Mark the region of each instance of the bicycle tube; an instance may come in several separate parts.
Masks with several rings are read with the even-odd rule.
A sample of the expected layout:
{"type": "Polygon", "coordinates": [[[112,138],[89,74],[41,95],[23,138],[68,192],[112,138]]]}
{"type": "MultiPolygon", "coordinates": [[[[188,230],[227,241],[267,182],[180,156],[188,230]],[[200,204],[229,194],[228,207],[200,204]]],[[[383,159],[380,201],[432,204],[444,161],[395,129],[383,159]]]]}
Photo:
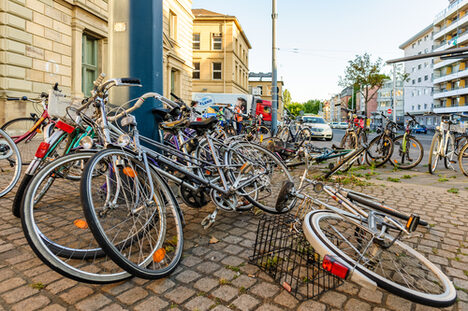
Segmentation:
{"type": "Polygon", "coordinates": [[[403,136],[402,151],[404,154],[406,151],[407,138],[407,134],[405,131],[405,134],[403,136]]]}

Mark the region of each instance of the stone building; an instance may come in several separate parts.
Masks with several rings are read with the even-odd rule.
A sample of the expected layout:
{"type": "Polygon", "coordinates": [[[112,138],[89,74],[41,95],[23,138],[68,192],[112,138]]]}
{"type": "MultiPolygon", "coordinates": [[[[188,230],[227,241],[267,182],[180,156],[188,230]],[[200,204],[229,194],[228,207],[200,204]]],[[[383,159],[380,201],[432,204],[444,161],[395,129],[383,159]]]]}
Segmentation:
{"type": "Polygon", "coordinates": [[[192,85],[193,83],[193,92],[221,93],[248,94],[248,54],[251,46],[239,22],[235,16],[225,15],[203,9],[193,9],[192,11],[195,18],[193,22],[193,65],[194,67],[192,85]]]}
{"type": "MultiPolygon", "coordinates": [[[[249,87],[249,93],[254,94],[252,95],[260,96],[262,100],[272,101],[272,91],[271,93],[272,85],[272,72],[266,73],[261,72],[259,73],[255,73],[251,72],[253,73],[249,73],[249,79],[248,83],[249,87]]],[[[282,96],[283,92],[284,82],[280,80],[281,81],[277,81],[278,93],[278,115],[281,116],[283,115],[283,101],[282,96]]]]}

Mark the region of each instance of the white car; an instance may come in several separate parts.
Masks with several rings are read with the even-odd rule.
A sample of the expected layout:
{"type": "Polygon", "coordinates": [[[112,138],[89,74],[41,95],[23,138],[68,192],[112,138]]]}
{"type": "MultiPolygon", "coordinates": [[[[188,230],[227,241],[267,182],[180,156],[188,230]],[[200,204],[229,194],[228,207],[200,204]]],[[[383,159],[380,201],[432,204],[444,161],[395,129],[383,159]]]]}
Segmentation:
{"type": "Polygon", "coordinates": [[[325,139],[329,141],[333,139],[333,133],[332,129],[329,124],[325,122],[325,121],[322,117],[318,116],[302,116],[303,124],[309,128],[312,134],[312,138],[320,138],[325,139]]]}
{"type": "Polygon", "coordinates": [[[332,129],[337,128],[338,124],[338,122],[330,122],[329,124],[332,129]]]}
{"type": "Polygon", "coordinates": [[[347,129],[348,127],[348,123],[346,122],[340,122],[337,124],[337,128],[340,129],[347,129]]]}

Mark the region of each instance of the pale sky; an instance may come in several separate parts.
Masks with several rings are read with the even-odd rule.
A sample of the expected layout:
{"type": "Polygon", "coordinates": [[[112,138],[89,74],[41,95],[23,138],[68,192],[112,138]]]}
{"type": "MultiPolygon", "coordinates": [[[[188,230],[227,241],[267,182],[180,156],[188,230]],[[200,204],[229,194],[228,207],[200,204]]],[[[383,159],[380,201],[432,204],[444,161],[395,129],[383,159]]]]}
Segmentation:
{"type": "MultiPolygon", "coordinates": [[[[398,46],[429,25],[437,14],[449,5],[447,0],[277,0],[278,14],[277,37],[279,78],[283,78],[286,88],[290,90],[293,100],[301,102],[311,99],[328,99],[332,94],[342,91],[338,84],[339,76],[343,74],[347,61],[353,59],[356,54],[370,53],[374,59],[378,57],[386,60],[403,56],[403,52],[398,46]]],[[[193,8],[202,8],[224,14],[235,15],[238,19],[252,45],[249,55],[249,71],[254,72],[271,72],[271,0],[193,0],[193,8]]]]}

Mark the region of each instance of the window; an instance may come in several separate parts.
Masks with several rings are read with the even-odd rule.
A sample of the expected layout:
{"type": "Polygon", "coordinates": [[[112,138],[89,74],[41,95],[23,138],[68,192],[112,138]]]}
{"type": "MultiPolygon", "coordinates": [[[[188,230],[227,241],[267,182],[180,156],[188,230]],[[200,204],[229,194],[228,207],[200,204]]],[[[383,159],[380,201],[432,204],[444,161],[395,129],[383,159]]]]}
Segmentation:
{"type": "Polygon", "coordinates": [[[261,86],[257,86],[258,94],[259,95],[263,95],[263,87],[261,86]]]}
{"type": "Polygon", "coordinates": [[[237,55],[238,53],[239,55],[239,45],[237,37],[235,41],[235,45],[234,49],[237,55]]]}
{"type": "Polygon", "coordinates": [[[82,91],[85,96],[90,96],[93,88],[93,83],[96,79],[98,75],[98,39],[95,38],[86,34],[83,34],[82,41],[82,91]]]}
{"type": "Polygon", "coordinates": [[[414,42],[412,45],[413,50],[414,49],[416,44],[414,42]]]}
{"type": "Polygon", "coordinates": [[[412,70],[413,73],[415,71],[415,67],[413,65],[412,70]]]}
{"type": "Polygon", "coordinates": [[[194,33],[193,36],[193,49],[196,50],[200,50],[200,34],[198,33],[194,33]]]}
{"type": "Polygon", "coordinates": [[[213,34],[212,41],[212,50],[222,50],[222,36],[218,34],[213,34]]]}
{"type": "Polygon", "coordinates": [[[427,104],[424,104],[424,109],[427,109],[427,104]]]}
{"type": "Polygon", "coordinates": [[[413,78],[412,82],[413,86],[415,84],[415,80],[413,78]]]}
{"type": "Polygon", "coordinates": [[[420,76],[418,79],[418,82],[421,82],[422,80],[422,78],[420,76]]]}
{"type": "Polygon", "coordinates": [[[175,69],[171,69],[171,81],[170,87],[171,93],[178,94],[180,94],[179,87],[179,76],[180,72],[179,71],[175,69]]]}
{"type": "Polygon", "coordinates": [[[414,111],[414,104],[412,107],[412,111],[414,111]]]}
{"type": "Polygon", "coordinates": [[[424,80],[427,81],[428,79],[428,75],[425,75],[424,80]]]}
{"type": "Polygon", "coordinates": [[[195,79],[200,79],[200,64],[198,61],[197,63],[193,63],[194,65],[193,75],[192,78],[195,79]]]}
{"type": "Polygon", "coordinates": [[[422,66],[420,63],[418,66],[418,70],[421,70],[422,66]]]}
{"type": "Polygon", "coordinates": [[[169,14],[169,37],[174,40],[178,39],[177,38],[177,16],[174,12],[170,11],[169,14]]]}
{"type": "Polygon", "coordinates": [[[213,80],[221,80],[222,78],[222,64],[218,62],[214,62],[216,63],[212,63],[212,76],[213,80]]]}
{"type": "Polygon", "coordinates": [[[428,63],[426,61],[424,64],[425,69],[428,65],[428,63]]]}
{"type": "Polygon", "coordinates": [[[418,105],[418,110],[422,109],[421,108],[421,105],[419,103],[418,105]]]}

